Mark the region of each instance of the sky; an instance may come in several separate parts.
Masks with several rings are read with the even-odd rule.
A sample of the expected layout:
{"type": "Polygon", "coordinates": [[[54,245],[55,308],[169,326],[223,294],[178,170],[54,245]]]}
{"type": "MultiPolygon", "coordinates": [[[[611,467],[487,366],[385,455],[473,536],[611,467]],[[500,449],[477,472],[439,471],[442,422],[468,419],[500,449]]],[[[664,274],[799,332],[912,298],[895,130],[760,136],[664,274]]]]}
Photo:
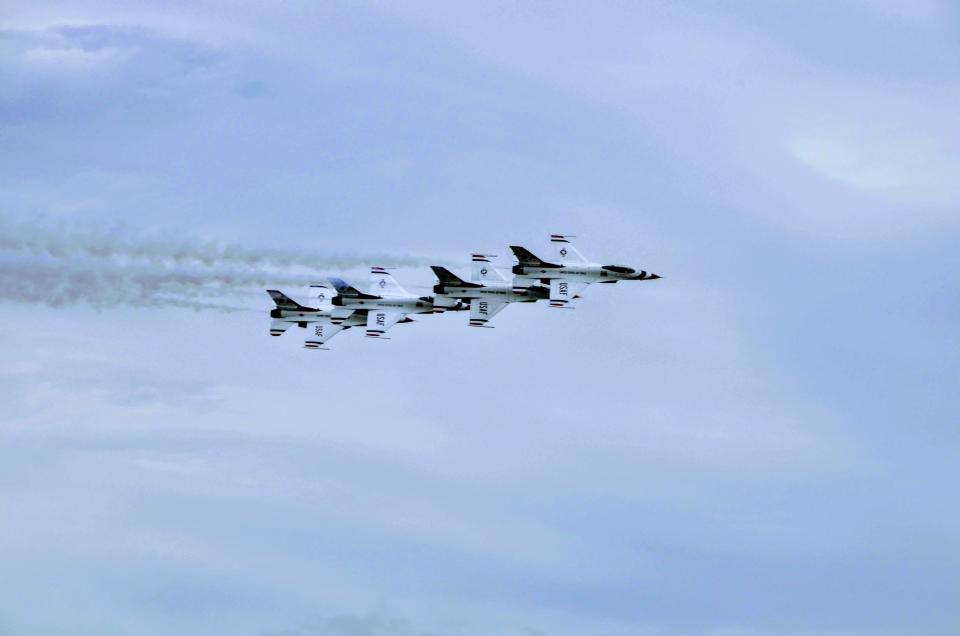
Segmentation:
{"type": "Polygon", "coordinates": [[[505,636],[775,636],[946,635],[960,631],[960,508],[960,417],[960,6],[935,0],[552,2],[14,2],[0,10],[0,412],[0,635],[505,636]],[[572,234],[588,259],[656,271],[662,280],[591,287],[573,312],[529,304],[505,309],[492,329],[468,329],[464,314],[418,317],[382,343],[344,332],[324,351],[305,351],[300,330],[269,338],[267,286],[306,300],[308,282],[330,274],[363,283],[367,265],[389,265],[407,288],[428,293],[433,263],[467,273],[469,253],[482,250],[508,269],[511,244],[543,251],[550,233],[572,234]]]}

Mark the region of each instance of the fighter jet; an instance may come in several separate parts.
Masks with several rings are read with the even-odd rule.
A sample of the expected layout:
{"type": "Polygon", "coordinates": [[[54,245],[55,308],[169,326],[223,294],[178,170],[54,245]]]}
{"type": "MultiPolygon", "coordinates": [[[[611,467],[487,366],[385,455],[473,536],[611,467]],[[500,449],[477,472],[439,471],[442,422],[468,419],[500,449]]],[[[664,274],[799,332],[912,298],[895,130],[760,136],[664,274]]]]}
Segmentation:
{"type": "Polygon", "coordinates": [[[491,327],[487,323],[509,303],[518,302],[534,302],[549,296],[549,289],[540,285],[522,286],[513,286],[506,276],[492,265],[488,255],[480,254],[472,254],[472,265],[471,282],[464,281],[446,268],[439,266],[431,266],[439,282],[433,289],[435,296],[435,311],[439,312],[459,301],[469,302],[470,310],[469,327],[491,327]]]}
{"type": "MultiPolygon", "coordinates": [[[[266,290],[275,304],[275,308],[270,311],[271,321],[269,332],[271,336],[280,336],[291,326],[296,325],[302,328],[306,328],[308,323],[315,322],[325,317],[320,308],[304,306],[277,290],[266,290]]],[[[329,312],[326,312],[326,317],[329,318],[329,312]]]]}
{"type": "MultiPolygon", "coordinates": [[[[331,305],[328,295],[328,289],[323,284],[310,285],[312,290],[316,290],[320,307],[312,307],[304,306],[277,290],[266,290],[277,306],[270,312],[271,319],[270,336],[281,336],[289,327],[296,325],[309,330],[304,345],[307,349],[324,349],[323,345],[342,331],[358,325],[365,325],[368,319],[366,311],[357,311],[347,318],[334,324],[331,305]]],[[[413,322],[408,317],[405,322],[413,322]]]]}
{"type": "MultiPolygon", "coordinates": [[[[329,280],[338,293],[332,300],[332,320],[335,325],[352,318],[359,312],[366,313],[366,336],[383,339],[387,330],[398,322],[403,321],[409,313],[434,313],[434,298],[427,296],[417,296],[407,293],[383,267],[371,267],[369,293],[361,292],[341,279],[332,277],[329,280]]],[[[464,305],[458,302],[455,306],[447,308],[452,310],[465,309],[464,305]]]]}
{"type": "Polygon", "coordinates": [[[623,280],[649,280],[660,279],[659,275],[624,265],[603,265],[588,262],[570,242],[571,235],[552,234],[551,239],[551,248],[548,254],[549,260],[543,260],[522,246],[510,246],[519,263],[512,270],[517,277],[536,280],[549,285],[549,306],[558,308],[567,307],[590,283],[613,283],[623,280]]]}

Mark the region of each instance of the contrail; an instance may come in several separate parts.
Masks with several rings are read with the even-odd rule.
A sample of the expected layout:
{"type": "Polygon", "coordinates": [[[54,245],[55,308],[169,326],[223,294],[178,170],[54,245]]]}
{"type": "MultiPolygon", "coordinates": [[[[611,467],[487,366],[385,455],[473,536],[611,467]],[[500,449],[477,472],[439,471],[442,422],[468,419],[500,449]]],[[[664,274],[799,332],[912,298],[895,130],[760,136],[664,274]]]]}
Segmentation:
{"type": "Polygon", "coordinates": [[[162,235],[157,232],[136,231],[121,225],[96,229],[72,224],[61,224],[55,227],[48,222],[31,222],[0,218],[0,250],[49,255],[57,259],[81,256],[96,258],[124,258],[158,264],[240,265],[283,268],[300,267],[315,269],[342,268],[346,269],[379,263],[400,267],[426,266],[438,263],[437,259],[421,257],[377,254],[347,255],[323,254],[296,249],[279,249],[257,248],[213,241],[191,240],[162,235]]]}
{"type": "Polygon", "coordinates": [[[263,272],[215,270],[211,269],[193,270],[182,268],[155,268],[120,264],[109,260],[85,261],[62,259],[0,258],[0,300],[53,307],[87,304],[100,310],[123,305],[138,307],[176,307],[224,311],[240,311],[246,308],[224,301],[270,285],[299,286],[304,284],[304,279],[297,277],[285,277],[263,272]]]}
{"type": "Polygon", "coordinates": [[[150,308],[169,307],[226,312],[250,310],[238,299],[270,287],[298,287],[322,278],[324,273],[337,273],[384,261],[401,267],[438,262],[419,257],[333,256],[297,251],[290,252],[208,242],[164,238],[119,228],[100,230],[73,226],[56,230],[46,225],[0,219],[0,301],[56,307],[84,304],[100,309],[124,306],[150,308]]]}

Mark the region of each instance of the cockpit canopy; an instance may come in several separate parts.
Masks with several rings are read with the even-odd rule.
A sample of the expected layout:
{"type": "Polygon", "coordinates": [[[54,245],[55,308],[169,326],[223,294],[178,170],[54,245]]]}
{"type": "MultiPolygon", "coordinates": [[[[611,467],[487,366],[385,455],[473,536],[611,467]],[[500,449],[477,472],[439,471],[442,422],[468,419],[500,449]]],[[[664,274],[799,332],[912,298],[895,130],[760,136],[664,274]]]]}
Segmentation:
{"type": "Polygon", "coordinates": [[[608,271],[621,274],[633,274],[637,271],[633,268],[621,265],[604,265],[601,269],[608,271]]]}

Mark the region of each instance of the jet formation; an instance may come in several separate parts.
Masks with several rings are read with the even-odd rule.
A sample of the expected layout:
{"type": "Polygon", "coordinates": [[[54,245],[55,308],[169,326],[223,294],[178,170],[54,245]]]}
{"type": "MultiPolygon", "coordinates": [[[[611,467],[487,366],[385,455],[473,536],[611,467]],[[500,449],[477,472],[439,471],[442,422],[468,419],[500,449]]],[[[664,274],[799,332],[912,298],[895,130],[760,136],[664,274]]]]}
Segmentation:
{"type": "Polygon", "coordinates": [[[622,265],[604,265],[588,261],[570,242],[571,236],[555,234],[551,237],[549,251],[541,258],[522,246],[510,246],[517,261],[508,275],[494,266],[489,255],[473,253],[470,281],[464,280],[446,268],[439,266],[431,266],[437,281],[432,296],[417,296],[406,291],[384,267],[372,266],[367,291],[363,292],[340,278],[332,277],[325,283],[311,283],[311,298],[316,298],[316,307],[304,306],[277,290],[266,290],[276,305],[271,311],[270,336],[280,336],[293,325],[307,329],[307,335],[304,346],[309,349],[325,349],[325,344],[342,331],[358,326],[365,327],[365,337],[383,339],[393,325],[413,322],[411,314],[444,313],[448,311],[469,311],[469,327],[492,327],[488,323],[509,304],[547,301],[550,307],[568,308],[591,283],[614,283],[627,280],[655,280],[661,277],[638,268],[622,265]]]}

